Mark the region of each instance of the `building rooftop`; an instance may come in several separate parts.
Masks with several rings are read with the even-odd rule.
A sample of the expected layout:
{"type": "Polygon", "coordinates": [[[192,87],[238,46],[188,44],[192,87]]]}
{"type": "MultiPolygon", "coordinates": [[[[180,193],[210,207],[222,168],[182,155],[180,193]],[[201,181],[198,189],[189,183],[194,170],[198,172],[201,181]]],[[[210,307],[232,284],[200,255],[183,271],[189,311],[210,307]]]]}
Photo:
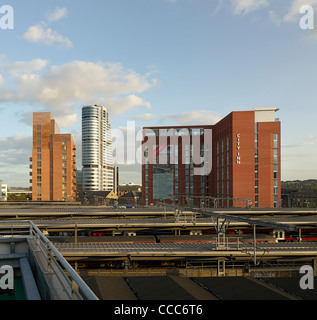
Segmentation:
{"type": "Polygon", "coordinates": [[[0,244],[0,267],[7,266],[14,270],[10,276],[15,278],[8,281],[13,281],[13,286],[6,289],[0,297],[0,299],[21,300],[81,300],[85,299],[92,300],[99,300],[93,292],[52,244],[34,224],[34,223],[28,220],[29,228],[25,229],[15,228],[10,221],[1,221],[0,244]]]}

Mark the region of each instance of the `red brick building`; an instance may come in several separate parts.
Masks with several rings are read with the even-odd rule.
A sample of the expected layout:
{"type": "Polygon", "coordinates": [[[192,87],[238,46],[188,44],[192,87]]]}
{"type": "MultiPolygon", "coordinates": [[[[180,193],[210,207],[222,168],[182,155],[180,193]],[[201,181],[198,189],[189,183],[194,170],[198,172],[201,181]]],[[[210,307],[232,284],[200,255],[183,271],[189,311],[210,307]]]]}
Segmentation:
{"type": "Polygon", "coordinates": [[[56,122],[50,113],[33,113],[33,145],[31,163],[30,167],[32,170],[30,174],[33,178],[29,181],[32,185],[32,201],[76,201],[76,149],[71,134],[61,134],[56,122]]]}
{"type": "Polygon", "coordinates": [[[144,204],[154,204],[159,200],[180,203],[190,202],[195,205],[204,205],[226,207],[240,207],[250,205],[254,207],[279,207],[281,199],[281,166],[280,143],[281,133],[280,122],[275,117],[276,108],[257,108],[251,111],[240,111],[231,113],[214,125],[178,127],[146,127],[143,131],[144,136],[143,145],[144,156],[142,168],[142,195],[144,204]]]}

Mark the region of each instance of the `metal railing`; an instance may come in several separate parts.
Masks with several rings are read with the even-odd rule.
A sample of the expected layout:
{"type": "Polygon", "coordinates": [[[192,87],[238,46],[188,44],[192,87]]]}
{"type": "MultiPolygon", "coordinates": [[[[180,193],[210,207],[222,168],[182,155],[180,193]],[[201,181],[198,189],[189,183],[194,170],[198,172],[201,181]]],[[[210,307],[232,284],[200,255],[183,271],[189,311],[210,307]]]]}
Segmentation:
{"type": "Polygon", "coordinates": [[[12,231],[8,233],[16,236],[19,232],[13,232],[13,229],[18,228],[22,237],[26,235],[35,241],[35,249],[41,252],[44,259],[44,265],[46,262],[45,270],[48,274],[52,274],[62,288],[68,299],[73,300],[79,299],[80,300],[98,300],[98,297],[94,293],[77,273],[51,242],[31,220],[25,220],[21,221],[1,221],[0,227],[12,231]],[[20,229],[28,229],[28,232],[22,231],[20,229]]]}

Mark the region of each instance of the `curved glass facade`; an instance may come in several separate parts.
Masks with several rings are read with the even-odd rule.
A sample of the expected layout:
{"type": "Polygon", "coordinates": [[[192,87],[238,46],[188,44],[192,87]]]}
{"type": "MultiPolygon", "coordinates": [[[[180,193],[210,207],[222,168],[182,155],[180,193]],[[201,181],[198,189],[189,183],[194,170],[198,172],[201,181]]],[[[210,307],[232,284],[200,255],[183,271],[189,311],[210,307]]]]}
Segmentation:
{"type": "Polygon", "coordinates": [[[110,126],[107,108],[103,106],[98,106],[86,106],[82,108],[82,154],[83,176],[83,190],[92,191],[109,191],[113,190],[113,168],[112,145],[111,124],[110,126]]]}

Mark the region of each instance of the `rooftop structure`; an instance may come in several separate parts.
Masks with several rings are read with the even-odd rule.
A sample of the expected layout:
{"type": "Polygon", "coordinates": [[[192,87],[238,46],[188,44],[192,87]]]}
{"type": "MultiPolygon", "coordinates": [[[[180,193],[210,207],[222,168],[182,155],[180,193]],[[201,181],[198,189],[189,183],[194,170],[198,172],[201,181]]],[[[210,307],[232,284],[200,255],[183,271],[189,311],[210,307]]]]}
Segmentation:
{"type": "Polygon", "coordinates": [[[56,248],[34,224],[32,221],[18,221],[16,224],[9,221],[2,221],[0,233],[0,266],[11,269],[9,275],[8,283],[11,285],[7,288],[6,299],[25,300],[80,300],[84,299],[93,300],[97,300],[98,298],[58,251],[56,248]],[[21,225],[27,225],[27,229],[21,230],[21,225]]]}

